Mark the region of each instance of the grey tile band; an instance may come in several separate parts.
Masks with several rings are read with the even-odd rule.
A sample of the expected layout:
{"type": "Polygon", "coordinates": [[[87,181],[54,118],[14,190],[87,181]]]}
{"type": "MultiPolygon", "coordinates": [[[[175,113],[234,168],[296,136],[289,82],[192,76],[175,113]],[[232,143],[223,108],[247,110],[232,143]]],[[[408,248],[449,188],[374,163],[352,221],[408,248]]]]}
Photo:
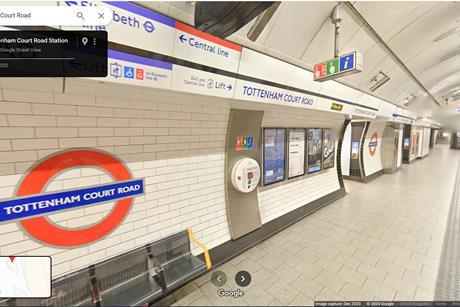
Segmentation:
{"type": "Polygon", "coordinates": [[[454,190],[449,211],[449,216],[444,239],[441,259],[438,274],[435,297],[435,300],[449,301],[453,300],[460,301],[460,219],[460,162],[457,167],[457,172],[454,190]]]}

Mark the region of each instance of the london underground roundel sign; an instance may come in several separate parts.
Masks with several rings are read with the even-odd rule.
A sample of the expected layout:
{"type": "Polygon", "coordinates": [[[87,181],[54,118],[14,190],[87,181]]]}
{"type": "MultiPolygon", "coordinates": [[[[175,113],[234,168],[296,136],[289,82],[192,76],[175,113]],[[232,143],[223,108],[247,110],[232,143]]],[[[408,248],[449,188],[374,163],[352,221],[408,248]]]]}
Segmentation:
{"type": "Polygon", "coordinates": [[[373,156],[375,155],[378,144],[378,135],[376,131],[372,136],[369,143],[368,148],[369,146],[369,153],[373,156]]]}
{"type": "Polygon", "coordinates": [[[17,198],[6,201],[0,201],[0,223],[8,221],[19,220],[24,230],[36,239],[52,245],[65,247],[82,245],[91,243],[105,236],[118,227],[128,214],[133,202],[133,197],[144,193],[143,179],[133,179],[129,169],[119,160],[106,152],[90,149],[75,149],[58,153],[41,161],[26,174],[19,185],[16,194],[17,198]],[[59,192],[47,193],[43,192],[48,183],[61,172],[75,167],[95,167],[104,171],[113,178],[115,183],[59,192]],[[110,213],[98,223],[84,228],[64,228],[54,224],[43,215],[63,210],[75,209],[108,201],[117,201],[110,213]]]}

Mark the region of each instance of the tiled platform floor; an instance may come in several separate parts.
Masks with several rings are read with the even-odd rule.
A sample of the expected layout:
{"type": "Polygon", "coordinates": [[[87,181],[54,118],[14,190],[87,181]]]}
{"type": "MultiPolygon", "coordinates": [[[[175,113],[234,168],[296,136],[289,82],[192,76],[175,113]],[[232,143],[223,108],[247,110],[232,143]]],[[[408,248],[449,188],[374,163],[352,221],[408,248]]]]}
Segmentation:
{"type": "Polygon", "coordinates": [[[218,297],[217,288],[209,281],[212,271],[163,300],[160,304],[187,305],[311,305],[316,300],[433,300],[444,235],[457,168],[460,158],[459,152],[450,150],[447,146],[437,145],[426,158],[402,167],[396,174],[385,175],[367,184],[351,183],[348,195],[309,216],[216,269],[226,272],[228,279],[225,289],[237,289],[234,279],[236,271],[245,270],[252,274],[252,284],[244,289],[245,297],[236,299],[218,297]]]}

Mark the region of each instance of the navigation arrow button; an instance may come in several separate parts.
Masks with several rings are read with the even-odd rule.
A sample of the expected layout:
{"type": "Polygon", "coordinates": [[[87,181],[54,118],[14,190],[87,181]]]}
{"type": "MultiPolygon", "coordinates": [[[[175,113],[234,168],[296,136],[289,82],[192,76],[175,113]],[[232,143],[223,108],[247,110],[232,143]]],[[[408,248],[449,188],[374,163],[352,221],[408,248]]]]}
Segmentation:
{"type": "Polygon", "coordinates": [[[226,283],[227,279],[226,275],[224,272],[220,271],[216,271],[212,274],[211,279],[211,281],[213,285],[217,287],[221,287],[226,283]]]}
{"type": "Polygon", "coordinates": [[[241,287],[246,287],[251,283],[252,279],[251,275],[246,271],[240,271],[236,274],[235,279],[236,284],[240,286],[241,287]]]}

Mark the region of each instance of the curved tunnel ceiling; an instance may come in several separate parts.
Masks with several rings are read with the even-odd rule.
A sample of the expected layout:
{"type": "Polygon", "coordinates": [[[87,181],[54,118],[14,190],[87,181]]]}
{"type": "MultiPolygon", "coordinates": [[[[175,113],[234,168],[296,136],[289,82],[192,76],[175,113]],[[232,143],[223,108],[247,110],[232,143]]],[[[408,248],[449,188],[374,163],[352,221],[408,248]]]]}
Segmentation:
{"type": "MultiPolygon", "coordinates": [[[[340,55],[356,50],[364,55],[364,68],[362,72],[336,80],[404,107],[404,99],[411,94],[415,96],[408,107],[422,117],[432,117],[453,129],[460,130],[460,116],[454,114],[455,107],[460,107],[460,96],[453,95],[460,87],[460,2],[382,2],[355,2],[351,3],[358,12],[396,55],[437,101],[441,103],[448,102],[446,107],[441,108],[432,99],[389,54],[382,44],[377,41],[366,28],[357,21],[355,16],[341,4],[343,20],[340,24],[340,55]],[[389,76],[390,80],[374,92],[369,92],[369,82],[380,70],[389,76]]],[[[246,37],[254,20],[233,34],[227,39],[311,70],[316,63],[333,57],[334,39],[334,27],[329,17],[332,10],[339,2],[282,2],[256,41],[252,42],[246,37]]],[[[153,3],[141,2],[146,6],[193,25],[194,9],[194,2],[161,2],[153,3]]]]}

